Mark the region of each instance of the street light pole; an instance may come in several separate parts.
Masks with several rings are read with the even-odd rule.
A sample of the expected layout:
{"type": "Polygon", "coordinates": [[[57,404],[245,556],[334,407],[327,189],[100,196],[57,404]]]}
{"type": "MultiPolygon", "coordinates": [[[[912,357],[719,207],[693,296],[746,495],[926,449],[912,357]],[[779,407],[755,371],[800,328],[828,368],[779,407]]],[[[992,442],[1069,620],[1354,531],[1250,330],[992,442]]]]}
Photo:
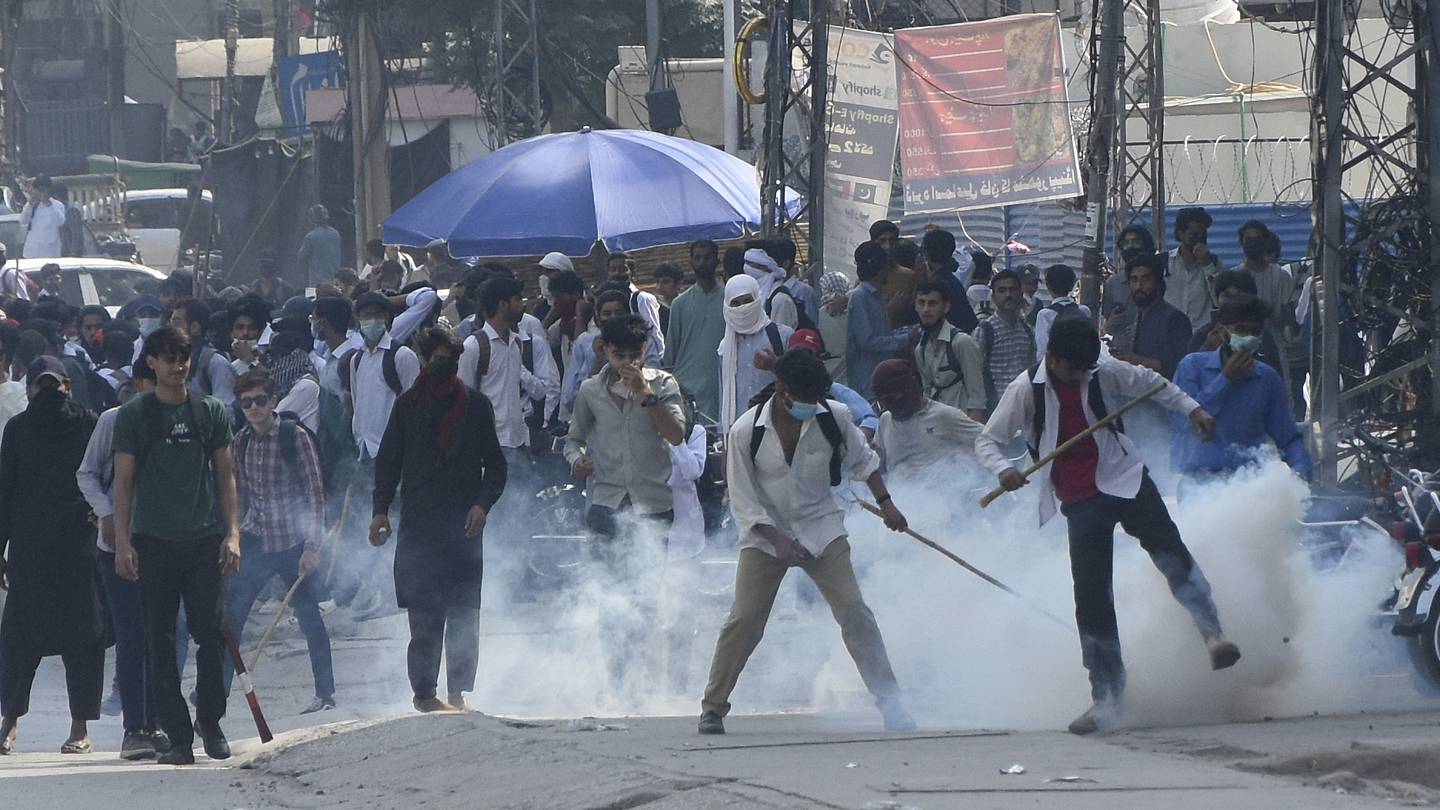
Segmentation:
{"type": "Polygon", "coordinates": [[[1117,84],[1124,41],[1124,0],[1100,0],[1101,10],[1098,25],[1099,46],[1096,62],[1091,67],[1095,77],[1094,116],[1090,125],[1090,139],[1085,189],[1086,209],[1086,230],[1083,256],[1081,286],[1081,302],[1095,312],[1099,312],[1100,294],[1105,257],[1104,248],[1107,218],[1108,183],[1118,126],[1117,105],[1117,84]]]}

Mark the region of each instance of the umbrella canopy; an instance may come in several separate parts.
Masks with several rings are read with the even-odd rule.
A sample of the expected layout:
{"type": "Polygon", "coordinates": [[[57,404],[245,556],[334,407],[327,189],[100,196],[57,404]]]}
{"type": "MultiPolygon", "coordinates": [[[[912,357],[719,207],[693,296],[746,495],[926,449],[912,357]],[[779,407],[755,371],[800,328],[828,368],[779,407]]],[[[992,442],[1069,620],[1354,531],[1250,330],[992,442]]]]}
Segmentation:
{"type": "Polygon", "coordinates": [[[587,256],[597,239],[616,252],[692,240],[734,238],[760,226],[759,188],[753,166],[718,149],[693,141],[641,130],[586,130],[539,136],[510,145],[459,168],[422,191],[385,221],[381,235],[387,244],[421,247],[437,239],[448,241],[452,256],[535,255],[557,250],[571,256],[587,256]]]}

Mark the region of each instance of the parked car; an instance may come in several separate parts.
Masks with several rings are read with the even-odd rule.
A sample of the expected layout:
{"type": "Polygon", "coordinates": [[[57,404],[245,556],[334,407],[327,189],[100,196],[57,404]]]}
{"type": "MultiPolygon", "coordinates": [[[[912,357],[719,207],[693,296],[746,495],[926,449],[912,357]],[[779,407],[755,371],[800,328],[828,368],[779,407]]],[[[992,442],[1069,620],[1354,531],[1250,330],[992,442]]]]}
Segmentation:
{"type": "Polygon", "coordinates": [[[167,277],[164,273],[143,265],[103,258],[55,258],[51,259],[19,259],[19,269],[38,284],[42,267],[52,263],[60,265],[64,274],[60,298],[77,307],[94,304],[105,306],[113,316],[125,304],[140,294],[138,288],[148,282],[153,288],[167,277]]]}

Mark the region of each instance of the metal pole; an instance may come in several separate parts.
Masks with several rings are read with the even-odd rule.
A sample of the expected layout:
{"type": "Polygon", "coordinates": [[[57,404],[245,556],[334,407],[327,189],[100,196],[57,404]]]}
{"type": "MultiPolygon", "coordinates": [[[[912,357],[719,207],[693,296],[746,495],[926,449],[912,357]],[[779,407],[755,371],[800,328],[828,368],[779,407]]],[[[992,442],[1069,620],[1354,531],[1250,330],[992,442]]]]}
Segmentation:
{"type": "Polygon", "coordinates": [[[765,119],[763,141],[765,145],[765,158],[762,174],[761,193],[762,234],[767,237],[779,236],[783,219],[785,182],[786,178],[783,134],[786,99],[790,83],[791,63],[792,23],[789,11],[789,0],[774,0],[770,16],[770,47],[767,54],[765,119]]]}
{"type": "Polygon", "coordinates": [[[823,237],[825,224],[824,209],[826,164],[828,156],[826,123],[828,115],[828,34],[831,0],[811,0],[812,44],[810,54],[811,114],[809,182],[807,208],[809,219],[807,263],[813,266],[823,257],[824,245],[823,237]]]}
{"type": "Polygon", "coordinates": [[[494,109],[494,131],[492,135],[493,148],[498,149],[506,145],[509,140],[506,122],[507,108],[506,74],[509,58],[507,52],[505,38],[506,5],[511,0],[496,0],[495,7],[494,43],[495,53],[495,83],[492,101],[494,109]]]}
{"type": "Polygon", "coordinates": [[[1339,301],[1343,275],[1345,230],[1342,204],[1344,89],[1344,3],[1316,3],[1316,66],[1317,82],[1312,129],[1317,224],[1320,232],[1317,262],[1319,275],[1320,333],[1316,393],[1321,434],[1317,471],[1318,484],[1335,485],[1338,475],[1337,463],[1340,379],[1339,354],[1339,301]]]}
{"type": "Polygon", "coordinates": [[[646,0],[647,48],[646,54],[649,79],[649,89],[654,92],[663,88],[662,77],[664,72],[660,61],[662,57],[662,22],[660,0],[646,0]]]}
{"type": "Polygon", "coordinates": [[[1086,181],[1086,234],[1082,266],[1081,302],[1098,313],[1104,261],[1104,238],[1106,233],[1108,180],[1117,132],[1117,80],[1121,70],[1120,62],[1124,40],[1123,0],[1102,0],[1099,30],[1099,49],[1096,62],[1092,67],[1095,72],[1095,111],[1091,126],[1091,139],[1086,181]]]}
{"type": "Polygon", "coordinates": [[[1166,200],[1164,142],[1165,98],[1164,71],[1164,29],[1161,23],[1161,0],[1149,0],[1148,19],[1150,43],[1149,100],[1150,107],[1151,179],[1151,228],[1157,251],[1164,252],[1167,248],[1167,229],[1165,223],[1166,200]]]}
{"type": "Polygon", "coordinates": [[[1416,58],[1417,104],[1416,117],[1418,132],[1417,166],[1421,180],[1421,191],[1426,202],[1430,224],[1429,242],[1431,285],[1430,321],[1431,325],[1429,349],[1431,377],[1427,422],[1432,428],[1421,431],[1420,440],[1428,459],[1432,461],[1440,456],[1440,432],[1434,428],[1440,421],[1440,126],[1434,118],[1440,114],[1440,12],[1427,0],[1416,0],[1412,5],[1414,15],[1416,42],[1420,47],[1416,58]]]}
{"type": "Polygon", "coordinates": [[[226,0],[225,15],[225,39],[226,71],[222,89],[222,105],[220,119],[220,132],[216,136],[221,143],[231,143],[234,137],[234,119],[237,83],[236,78],[236,59],[238,47],[238,0],[226,0]]]}
{"type": "Polygon", "coordinates": [[[538,33],[538,13],[536,0],[528,0],[528,46],[530,50],[530,97],[529,102],[530,124],[528,138],[541,134],[544,121],[542,105],[538,33]]]}
{"type": "Polygon", "coordinates": [[[736,49],[737,22],[736,15],[738,0],[723,0],[723,54],[722,77],[723,141],[724,151],[732,155],[738,153],[738,123],[739,115],[737,90],[732,66],[736,49]]]}

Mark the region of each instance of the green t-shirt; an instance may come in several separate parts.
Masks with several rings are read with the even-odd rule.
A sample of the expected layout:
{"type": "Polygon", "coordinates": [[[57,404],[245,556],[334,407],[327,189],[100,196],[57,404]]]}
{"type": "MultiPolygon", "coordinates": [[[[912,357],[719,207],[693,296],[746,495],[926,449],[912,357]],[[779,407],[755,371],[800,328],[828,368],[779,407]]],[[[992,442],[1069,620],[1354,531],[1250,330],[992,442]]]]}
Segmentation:
{"type": "Polygon", "coordinates": [[[113,450],[137,457],[130,533],[184,543],[221,534],[212,459],[213,452],[232,443],[232,428],[224,404],[212,396],[202,398],[205,425],[196,425],[190,400],[174,405],[166,404],[148,394],[132,398],[120,410],[114,427],[113,450]],[[158,426],[147,424],[146,400],[159,413],[158,426]]]}

